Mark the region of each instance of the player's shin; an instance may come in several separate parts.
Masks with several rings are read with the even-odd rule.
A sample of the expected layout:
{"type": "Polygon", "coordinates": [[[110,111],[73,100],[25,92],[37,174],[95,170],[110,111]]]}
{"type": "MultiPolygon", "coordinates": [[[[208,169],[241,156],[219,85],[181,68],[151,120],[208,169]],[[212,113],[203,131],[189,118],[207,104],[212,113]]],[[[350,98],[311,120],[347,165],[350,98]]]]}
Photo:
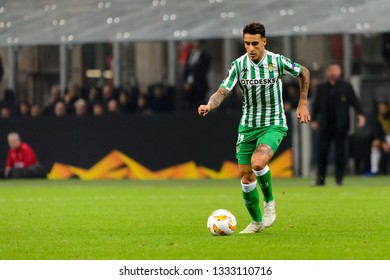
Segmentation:
{"type": "Polygon", "coordinates": [[[267,164],[262,170],[258,171],[253,170],[259,184],[264,197],[264,201],[267,202],[274,200],[273,194],[272,192],[272,188],[271,173],[269,168],[267,164]]]}
{"type": "Polygon", "coordinates": [[[256,181],[255,182],[248,184],[243,184],[241,181],[242,187],[242,193],[245,205],[253,221],[257,222],[261,222],[262,220],[262,216],[259,203],[259,194],[256,181]]]}

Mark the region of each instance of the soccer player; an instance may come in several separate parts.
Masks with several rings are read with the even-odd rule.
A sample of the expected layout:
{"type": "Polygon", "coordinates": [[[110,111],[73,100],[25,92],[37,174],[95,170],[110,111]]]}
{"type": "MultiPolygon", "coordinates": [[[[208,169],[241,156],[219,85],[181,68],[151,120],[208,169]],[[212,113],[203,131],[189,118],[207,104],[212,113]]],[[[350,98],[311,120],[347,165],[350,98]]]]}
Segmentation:
{"type": "Polygon", "coordinates": [[[221,83],[219,88],[210,98],[207,105],[199,105],[198,110],[199,116],[205,116],[212,110],[216,109],[238,82],[243,93],[242,104],[242,115],[238,129],[238,138],[236,146],[236,157],[238,161],[241,177],[242,193],[245,205],[252,219],[251,223],[240,233],[250,234],[259,232],[273,224],[276,219],[275,202],[272,191],[271,173],[268,164],[288,130],[282,100],[282,85],[281,78],[285,74],[300,78],[300,97],[296,112],[297,119],[302,123],[310,122],[310,115],[306,105],[308,93],[310,74],[308,69],[279,54],[275,54],[265,49],[267,42],[264,25],[260,23],[250,23],[244,27],[243,36],[246,54],[233,61],[225,79],[221,83]],[[257,181],[264,196],[264,217],[261,212],[259,194],[257,187],[257,181]]]}

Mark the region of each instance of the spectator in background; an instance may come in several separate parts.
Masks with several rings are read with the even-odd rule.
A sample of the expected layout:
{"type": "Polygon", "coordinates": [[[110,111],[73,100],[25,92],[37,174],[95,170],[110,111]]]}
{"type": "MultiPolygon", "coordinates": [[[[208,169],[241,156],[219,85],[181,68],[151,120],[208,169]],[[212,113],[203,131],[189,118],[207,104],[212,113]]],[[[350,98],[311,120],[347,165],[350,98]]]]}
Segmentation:
{"type": "Polygon", "coordinates": [[[381,152],[388,154],[390,154],[390,104],[386,101],[382,101],[378,103],[378,116],[373,126],[374,129],[373,134],[373,140],[371,144],[371,156],[370,154],[371,169],[369,173],[362,174],[368,176],[375,175],[379,175],[380,168],[381,152]]]}
{"type": "Polygon", "coordinates": [[[52,87],[51,85],[49,98],[44,108],[44,113],[47,115],[54,115],[55,106],[58,101],[63,101],[61,97],[61,91],[59,86],[57,85],[53,85],[52,87]]]}
{"type": "Polygon", "coordinates": [[[114,99],[110,99],[112,100],[109,100],[107,106],[107,110],[108,114],[114,115],[118,114],[122,113],[121,112],[118,100],[114,99]]]}
{"type": "Polygon", "coordinates": [[[105,84],[102,89],[102,96],[103,104],[107,107],[110,100],[114,98],[115,98],[114,93],[113,87],[109,84],[105,84]]]}
{"type": "Polygon", "coordinates": [[[95,103],[93,106],[93,110],[92,112],[94,116],[100,116],[105,114],[105,108],[103,104],[101,103],[95,103]]]}
{"type": "Polygon", "coordinates": [[[127,91],[128,95],[128,100],[130,104],[130,108],[131,112],[135,112],[137,109],[137,101],[140,94],[139,93],[139,89],[137,85],[132,85],[134,86],[129,86],[129,90],[127,91]]]}
{"type": "Polygon", "coordinates": [[[209,88],[207,76],[209,70],[210,64],[210,57],[208,53],[202,48],[201,41],[196,40],[192,42],[192,48],[184,69],[184,88],[187,97],[189,101],[189,106],[190,110],[197,107],[204,102],[207,92],[209,88]]]}
{"type": "Polygon", "coordinates": [[[315,186],[323,186],[325,182],[327,163],[330,145],[333,141],[335,144],[335,172],[336,186],[342,186],[346,162],[346,142],[350,123],[349,112],[349,107],[352,106],[358,114],[358,127],[363,127],[365,123],[365,119],[362,108],[350,83],[341,79],[342,75],[342,67],[337,63],[332,62],[326,68],[327,81],[318,85],[317,91],[315,95],[315,99],[312,106],[312,118],[311,125],[313,129],[319,131],[317,179],[311,184],[315,186]]]}
{"type": "Polygon", "coordinates": [[[146,113],[146,114],[150,113],[150,110],[148,109],[147,102],[147,98],[145,94],[142,94],[138,97],[137,102],[137,112],[139,112],[146,113]]]}
{"type": "Polygon", "coordinates": [[[32,104],[31,108],[30,112],[31,110],[31,115],[32,117],[36,117],[42,115],[42,110],[40,105],[38,104],[32,104]]]}
{"type": "Polygon", "coordinates": [[[170,101],[165,89],[162,83],[157,83],[151,87],[151,91],[148,95],[147,102],[147,108],[153,112],[166,112],[170,111],[170,101]]]}
{"type": "Polygon", "coordinates": [[[21,141],[19,134],[15,132],[8,133],[8,139],[9,149],[4,174],[5,178],[32,178],[45,177],[45,171],[43,166],[39,163],[33,150],[28,144],[21,141]]]}
{"type": "Polygon", "coordinates": [[[67,110],[66,105],[64,101],[58,101],[55,105],[54,111],[54,115],[57,117],[61,117],[66,115],[67,114],[67,110]]]}
{"type": "Polygon", "coordinates": [[[19,108],[19,112],[18,112],[20,116],[25,117],[29,117],[31,115],[30,112],[30,104],[28,102],[24,101],[22,101],[21,103],[20,101],[19,108]]]}
{"type": "Polygon", "coordinates": [[[83,116],[87,114],[88,112],[88,108],[87,103],[84,99],[80,98],[74,103],[75,108],[75,112],[76,116],[83,116]]]}
{"type": "Polygon", "coordinates": [[[3,106],[1,109],[1,118],[7,118],[11,117],[12,113],[11,109],[7,106],[3,106]]]}
{"type": "Polygon", "coordinates": [[[129,98],[128,92],[126,90],[122,89],[121,89],[119,93],[118,101],[119,101],[120,108],[123,113],[129,113],[135,111],[135,104],[132,104],[129,98]]]}
{"type": "Polygon", "coordinates": [[[68,113],[74,113],[75,110],[74,105],[77,99],[78,101],[79,97],[79,91],[78,86],[74,83],[70,83],[64,97],[64,101],[66,105],[66,109],[68,113]]]}
{"type": "Polygon", "coordinates": [[[93,86],[89,88],[88,95],[88,108],[91,113],[93,110],[94,105],[99,102],[101,102],[101,94],[99,88],[95,86],[93,86]]]}

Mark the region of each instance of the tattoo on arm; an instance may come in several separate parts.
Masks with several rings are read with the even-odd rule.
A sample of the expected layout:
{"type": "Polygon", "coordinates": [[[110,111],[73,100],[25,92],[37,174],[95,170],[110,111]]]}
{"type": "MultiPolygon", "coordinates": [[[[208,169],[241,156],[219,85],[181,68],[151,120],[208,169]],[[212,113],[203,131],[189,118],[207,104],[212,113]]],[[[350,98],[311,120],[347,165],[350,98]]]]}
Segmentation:
{"type": "Polygon", "coordinates": [[[227,95],[229,91],[228,90],[223,88],[219,88],[210,98],[208,103],[210,104],[211,109],[214,109],[220,106],[221,102],[224,100],[227,95]]]}
{"type": "Polygon", "coordinates": [[[300,78],[300,99],[304,100],[306,101],[308,97],[308,93],[310,80],[310,74],[309,70],[306,67],[302,67],[302,70],[299,76],[300,78]]]}

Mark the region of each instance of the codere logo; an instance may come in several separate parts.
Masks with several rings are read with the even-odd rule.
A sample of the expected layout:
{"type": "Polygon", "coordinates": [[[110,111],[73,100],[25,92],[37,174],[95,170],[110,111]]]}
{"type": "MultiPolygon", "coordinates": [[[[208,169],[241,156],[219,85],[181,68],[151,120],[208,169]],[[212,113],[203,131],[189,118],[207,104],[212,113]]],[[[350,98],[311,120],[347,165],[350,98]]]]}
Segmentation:
{"type": "Polygon", "coordinates": [[[276,83],[277,79],[278,78],[266,78],[262,79],[244,79],[240,80],[241,84],[244,85],[265,85],[272,84],[276,83]]]}

